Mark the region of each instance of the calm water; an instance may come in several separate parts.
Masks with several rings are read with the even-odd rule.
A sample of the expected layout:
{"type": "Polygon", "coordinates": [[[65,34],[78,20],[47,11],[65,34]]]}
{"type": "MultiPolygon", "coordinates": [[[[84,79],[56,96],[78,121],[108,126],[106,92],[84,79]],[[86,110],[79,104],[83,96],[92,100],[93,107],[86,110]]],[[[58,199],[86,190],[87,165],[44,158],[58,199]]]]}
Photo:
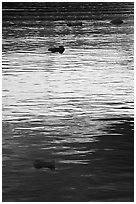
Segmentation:
{"type": "MultiPolygon", "coordinates": [[[[133,129],[134,83],[133,42],[134,38],[133,23],[133,4],[127,4],[118,11],[118,6],[111,3],[106,7],[103,3],[88,4],[93,13],[90,17],[88,9],[86,16],[83,10],[74,14],[76,19],[82,19],[83,27],[67,27],[66,21],[74,17],[67,12],[65,16],[62,11],[68,8],[65,4],[62,8],[59,4],[55,5],[58,10],[55,21],[50,18],[55,18],[55,14],[47,15],[47,11],[46,7],[52,9],[51,4],[43,4],[46,12],[45,18],[36,9],[42,9],[41,3],[34,5],[30,3],[18,13],[18,9],[14,4],[12,9],[7,3],[3,9],[3,28],[2,32],[3,36],[2,42],[3,46],[2,52],[3,66],[2,72],[3,98],[2,97],[3,106],[3,201],[15,202],[52,201],[78,202],[89,201],[98,201],[102,202],[107,201],[133,201],[133,129]],[[33,161],[38,158],[46,160],[55,160],[56,168],[54,172],[47,169],[42,169],[38,170],[33,167],[33,161]],[[63,54],[53,53],[48,52],[48,47],[54,46],[64,45],[66,50],[63,54]],[[119,26],[111,25],[110,20],[118,14],[125,22],[119,26]],[[62,13],[58,13],[60,8],[62,13]]],[[[68,6],[72,9],[72,4],[68,6]]]]}

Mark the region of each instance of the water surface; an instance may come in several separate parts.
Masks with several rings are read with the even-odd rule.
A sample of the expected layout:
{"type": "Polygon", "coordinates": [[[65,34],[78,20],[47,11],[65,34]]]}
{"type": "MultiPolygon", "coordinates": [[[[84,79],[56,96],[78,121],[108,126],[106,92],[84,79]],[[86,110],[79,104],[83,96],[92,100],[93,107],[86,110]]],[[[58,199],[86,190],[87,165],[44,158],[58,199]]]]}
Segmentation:
{"type": "Polygon", "coordinates": [[[2,54],[3,65],[2,70],[3,118],[3,201],[12,202],[45,202],[49,201],[56,202],[77,202],[98,201],[103,202],[108,201],[112,202],[133,201],[133,122],[134,90],[133,81],[134,77],[133,46],[134,35],[133,26],[133,3],[128,3],[124,4],[100,3],[90,4],[86,2],[82,7],[80,3],[74,7],[69,3],[65,5],[56,4],[56,10],[52,12],[52,4],[32,4],[34,3],[23,4],[21,9],[19,4],[8,4],[3,3],[2,54]],[[42,169],[38,170],[33,167],[33,161],[38,158],[46,160],[55,160],[56,166],[56,170],[53,172],[48,169],[42,169]],[[58,46],[64,44],[66,51],[62,54],[48,52],[48,48],[52,46],[58,46]],[[83,27],[67,27],[67,21],[73,18],[77,20],[82,20],[83,27]],[[121,17],[125,22],[119,26],[111,25],[110,20],[116,16],[121,17]],[[69,9],[75,9],[79,6],[81,10],[75,14],[69,13],[69,9]],[[84,12],[84,8],[88,8],[88,13],[84,12]]]}

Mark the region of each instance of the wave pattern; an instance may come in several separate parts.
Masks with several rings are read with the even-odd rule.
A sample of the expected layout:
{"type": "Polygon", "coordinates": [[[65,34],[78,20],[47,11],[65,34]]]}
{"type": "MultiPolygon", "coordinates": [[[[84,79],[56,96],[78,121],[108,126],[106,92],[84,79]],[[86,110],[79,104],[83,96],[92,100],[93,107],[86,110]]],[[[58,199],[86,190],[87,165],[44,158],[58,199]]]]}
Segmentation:
{"type": "Polygon", "coordinates": [[[2,7],[3,11],[2,44],[2,69],[3,97],[2,101],[3,117],[3,201],[10,202],[81,202],[96,201],[100,202],[129,201],[133,201],[133,148],[134,126],[133,122],[134,96],[134,61],[133,57],[134,53],[134,39],[133,3],[123,2],[115,3],[91,3],[87,2],[81,3],[73,3],[69,2],[57,3],[26,2],[14,3],[3,2],[2,7]],[[51,172],[47,169],[38,170],[33,168],[33,161],[37,158],[41,158],[45,160],[55,160],[56,168],[56,172],[51,172]],[[48,52],[48,47],[63,45],[66,51],[62,54],[52,53],[48,52]],[[66,23],[70,20],[82,20],[83,26],[75,27],[68,27],[66,23]],[[124,23],[119,26],[113,25],[109,21],[115,17],[119,17],[123,19],[124,23]]]}

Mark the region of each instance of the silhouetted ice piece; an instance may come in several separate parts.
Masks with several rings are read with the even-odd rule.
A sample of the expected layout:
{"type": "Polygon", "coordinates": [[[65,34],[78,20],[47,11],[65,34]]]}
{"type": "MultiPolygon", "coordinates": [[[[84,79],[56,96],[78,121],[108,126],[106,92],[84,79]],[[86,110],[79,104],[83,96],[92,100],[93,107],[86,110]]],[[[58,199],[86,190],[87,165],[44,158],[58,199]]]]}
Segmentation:
{"type": "Polygon", "coordinates": [[[59,46],[58,48],[56,47],[49,48],[48,51],[51,51],[53,53],[58,52],[62,54],[63,53],[65,49],[64,46],[59,46]]]}
{"type": "Polygon", "coordinates": [[[82,22],[76,22],[78,21],[74,22],[69,22],[68,21],[67,26],[82,26],[82,22]]]}
{"type": "Polygon", "coordinates": [[[55,170],[55,164],[54,160],[50,161],[45,161],[40,159],[36,159],[33,164],[35,168],[39,169],[42,168],[48,168],[52,170],[55,170]]]}
{"type": "Polygon", "coordinates": [[[119,25],[123,23],[123,20],[122,20],[118,18],[114,19],[111,21],[112,24],[119,25]]]}

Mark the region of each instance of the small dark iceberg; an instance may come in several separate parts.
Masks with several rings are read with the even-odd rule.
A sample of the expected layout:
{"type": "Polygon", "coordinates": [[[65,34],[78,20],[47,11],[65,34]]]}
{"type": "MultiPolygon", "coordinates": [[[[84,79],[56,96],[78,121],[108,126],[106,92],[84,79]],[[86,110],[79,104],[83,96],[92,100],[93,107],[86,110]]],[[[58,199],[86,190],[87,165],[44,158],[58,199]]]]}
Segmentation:
{"type": "Polygon", "coordinates": [[[54,160],[50,161],[44,161],[40,159],[36,159],[33,163],[33,166],[38,169],[44,168],[48,168],[52,170],[55,170],[55,164],[54,160]]]}
{"type": "Polygon", "coordinates": [[[67,26],[82,26],[82,22],[69,22],[68,21],[67,26]]]}
{"type": "Polygon", "coordinates": [[[118,18],[114,19],[111,21],[112,24],[119,25],[123,23],[123,20],[122,20],[118,18]]]}
{"type": "Polygon", "coordinates": [[[60,46],[58,47],[53,47],[48,49],[48,51],[52,51],[50,52],[54,53],[58,52],[62,54],[65,50],[64,46],[60,46]]]}

